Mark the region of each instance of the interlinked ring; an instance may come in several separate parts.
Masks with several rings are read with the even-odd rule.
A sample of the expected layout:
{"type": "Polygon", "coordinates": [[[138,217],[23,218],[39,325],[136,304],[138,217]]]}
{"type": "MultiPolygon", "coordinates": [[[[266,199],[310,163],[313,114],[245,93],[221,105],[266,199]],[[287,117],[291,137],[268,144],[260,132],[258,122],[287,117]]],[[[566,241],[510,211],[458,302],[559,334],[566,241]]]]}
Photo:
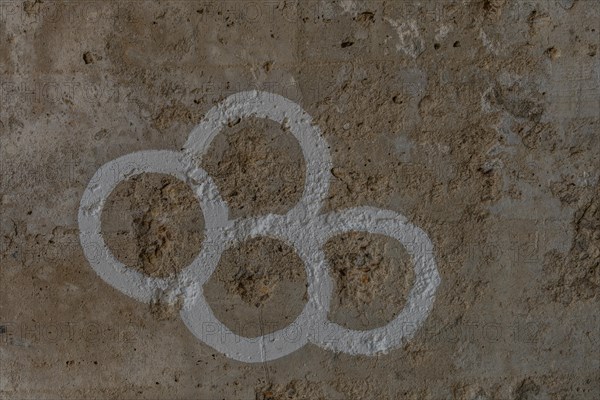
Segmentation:
{"type": "Polygon", "coordinates": [[[297,104],[279,95],[258,91],[236,93],[209,111],[202,122],[193,129],[181,153],[164,150],[132,153],[111,161],[101,167],[92,178],[81,199],[79,213],[80,240],[86,257],[97,274],[105,281],[123,293],[139,301],[148,303],[163,293],[184,298],[180,316],[188,328],[199,339],[229,357],[243,362],[260,362],[280,358],[311,342],[324,348],[351,354],[371,355],[396,348],[413,336],[433,307],[434,295],[440,280],[433,253],[433,245],[424,231],[408,222],[405,217],[393,211],[362,207],[326,214],[318,214],[329,190],[332,163],[326,142],[310,116],[297,104]],[[199,200],[205,223],[204,239],[198,256],[174,278],[153,278],[126,266],[117,260],[108,248],[101,235],[101,215],[106,199],[118,184],[124,180],[143,173],[167,173],[189,185],[199,200]],[[265,118],[280,123],[298,140],[305,160],[306,174],[303,195],[299,202],[284,215],[270,214],[261,217],[230,220],[227,204],[220,196],[217,186],[204,170],[198,166],[210,143],[229,121],[248,117],[265,118]],[[294,248],[306,267],[308,300],[300,314],[290,326],[273,333],[255,338],[248,338],[237,335],[216,318],[203,293],[203,286],[217,266],[223,251],[234,245],[257,236],[269,236],[283,241],[294,248]],[[333,284],[322,247],[330,237],[349,231],[360,231],[385,235],[397,240],[406,248],[414,265],[415,281],[403,310],[385,326],[365,331],[349,330],[327,319],[333,284]]]}

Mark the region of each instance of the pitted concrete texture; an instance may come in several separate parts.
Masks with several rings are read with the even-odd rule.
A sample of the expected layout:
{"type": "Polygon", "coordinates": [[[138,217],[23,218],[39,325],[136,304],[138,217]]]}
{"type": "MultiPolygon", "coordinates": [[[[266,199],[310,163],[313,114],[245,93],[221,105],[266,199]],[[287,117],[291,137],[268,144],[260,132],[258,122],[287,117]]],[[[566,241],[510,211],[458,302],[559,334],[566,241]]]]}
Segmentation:
{"type": "Polygon", "coordinates": [[[102,228],[108,245],[118,259],[125,264],[154,277],[167,277],[176,273],[190,263],[198,253],[203,235],[204,220],[200,209],[200,205],[187,185],[165,174],[145,174],[139,175],[120,185],[111,193],[102,216],[102,228]]]}
{"type": "MultiPolygon", "coordinates": [[[[13,399],[515,399],[600,399],[600,54],[600,3],[595,0],[493,0],[123,1],[0,1],[0,398],[13,399]],[[199,339],[179,317],[191,295],[171,289],[207,242],[204,211],[189,182],[160,172],[128,176],[108,197],[101,215],[101,232],[112,255],[130,269],[172,285],[145,305],[110,286],[90,266],[91,243],[80,241],[79,208],[85,189],[101,166],[128,153],[149,150],[182,151],[190,133],[212,108],[234,94],[253,90],[276,94],[295,102],[309,115],[331,154],[330,183],[321,214],[366,206],[400,213],[429,237],[440,278],[432,308],[424,322],[399,347],[371,355],[349,355],[308,344],[278,359],[249,363],[234,360],[199,339]]],[[[315,326],[293,325],[310,299],[311,274],[296,247],[278,238],[260,235],[225,248],[211,277],[201,287],[210,309],[228,330],[204,325],[200,336],[225,341],[234,334],[263,341],[288,326],[284,340],[292,344],[307,332],[324,340],[330,332],[314,332],[315,326]]],[[[228,207],[230,220],[288,213],[302,198],[308,173],[302,149],[290,130],[290,122],[251,117],[230,119],[197,165],[208,173],[228,207]]],[[[409,250],[396,239],[377,233],[350,231],[329,237],[322,247],[332,291],[327,318],[343,327],[361,332],[385,326],[402,312],[418,279],[409,250]]],[[[414,327],[405,323],[396,334],[411,332],[414,327]]]]}

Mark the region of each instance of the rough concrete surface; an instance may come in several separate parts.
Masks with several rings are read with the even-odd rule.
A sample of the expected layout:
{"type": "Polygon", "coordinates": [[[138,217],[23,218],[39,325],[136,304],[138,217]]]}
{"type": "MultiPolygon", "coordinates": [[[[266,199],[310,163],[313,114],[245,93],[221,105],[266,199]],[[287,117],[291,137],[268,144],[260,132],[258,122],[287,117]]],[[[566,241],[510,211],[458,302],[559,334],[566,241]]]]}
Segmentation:
{"type": "MultiPolygon", "coordinates": [[[[0,398],[5,399],[591,399],[600,399],[600,55],[600,3],[595,0],[427,0],[93,1],[0,1],[0,398]],[[321,213],[366,206],[397,212],[429,235],[440,280],[432,307],[423,324],[398,347],[370,355],[354,355],[325,349],[310,343],[283,357],[258,363],[240,362],[206,345],[179,318],[188,298],[172,289],[183,270],[197,257],[207,239],[203,210],[190,185],[166,173],[140,173],[119,183],[105,202],[101,218],[103,239],[116,259],[139,274],[169,282],[170,289],[144,304],[107,284],[90,265],[78,221],[80,201],[97,170],[111,160],[141,150],[182,150],[189,134],[210,109],[236,93],[253,89],[281,95],[302,107],[322,133],[331,155],[331,181],[321,213]]],[[[271,334],[293,324],[310,297],[307,270],[294,246],[278,238],[260,235],[224,249],[213,275],[201,287],[211,310],[233,333],[250,338],[271,334]]],[[[229,119],[199,164],[213,180],[233,219],[288,213],[303,196],[307,162],[287,124],[261,118],[229,119]]],[[[326,318],[346,328],[363,331],[385,326],[403,310],[417,278],[407,249],[396,240],[382,234],[350,231],[332,236],[322,247],[333,289],[326,318]]]]}

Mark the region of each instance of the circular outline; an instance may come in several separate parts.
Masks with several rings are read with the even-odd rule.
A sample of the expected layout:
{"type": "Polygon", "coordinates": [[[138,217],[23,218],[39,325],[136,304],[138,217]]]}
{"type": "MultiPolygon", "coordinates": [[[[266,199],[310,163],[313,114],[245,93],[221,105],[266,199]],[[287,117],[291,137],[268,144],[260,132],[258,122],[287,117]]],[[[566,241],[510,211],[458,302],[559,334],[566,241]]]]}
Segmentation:
{"type": "Polygon", "coordinates": [[[273,93],[258,91],[244,91],[230,96],[207,112],[204,118],[191,132],[182,150],[193,158],[196,154],[200,159],[206,154],[212,141],[229,122],[248,117],[266,118],[281,124],[286,127],[299,143],[304,157],[306,174],[303,193],[299,202],[286,214],[305,220],[317,215],[328,193],[331,176],[332,163],[328,147],[318,126],[312,123],[312,117],[307,113],[296,103],[282,96],[273,93]]]}
{"type": "MultiPolygon", "coordinates": [[[[269,215],[265,217],[240,220],[230,229],[231,235],[222,234],[220,242],[226,244],[219,253],[234,245],[255,237],[266,236],[281,240],[293,247],[303,262],[307,277],[308,300],[303,309],[293,322],[286,327],[262,336],[251,338],[238,335],[232,331],[215,316],[201,288],[191,301],[185,303],[180,313],[182,319],[190,331],[199,339],[232,359],[245,362],[257,362],[274,360],[293,352],[305,345],[312,327],[318,327],[325,323],[331,290],[331,279],[327,273],[325,257],[321,249],[314,251],[316,234],[300,229],[300,223],[292,224],[286,216],[269,215]],[[296,340],[290,342],[287,333],[290,328],[300,327],[300,334],[296,340]],[[211,328],[207,333],[207,327],[211,328]],[[212,328],[218,328],[214,332],[212,328]]],[[[208,269],[216,267],[212,265],[208,269]]]]}
{"type": "MultiPolygon", "coordinates": [[[[151,277],[124,265],[112,253],[104,241],[101,232],[101,217],[105,202],[117,185],[124,180],[143,173],[161,173],[168,174],[190,185],[199,200],[205,224],[205,239],[207,230],[223,224],[222,217],[227,215],[227,206],[218,196],[205,200],[206,196],[200,196],[201,193],[216,193],[216,186],[205,171],[199,168],[189,170],[185,158],[181,153],[165,150],[146,151],[131,153],[108,162],[99,168],[91,179],[82,196],[78,216],[78,221],[80,232],[80,240],[85,255],[92,267],[103,280],[118,290],[139,301],[149,303],[162,291],[167,290],[172,284],[172,279],[167,279],[151,277]],[[212,210],[211,214],[205,211],[212,210]]],[[[183,270],[188,268],[197,261],[198,257],[183,270]]]]}
{"type": "Polygon", "coordinates": [[[338,212],[331,213],[320,216],[318,224],[323,230],[318,239],[320,249],[332,237],[338,234],[353,231],[381,234],[397,240],[403,245],[411,257],[415,274],[415,281],[410,291],[404,308],[394,319],[384,326],[367,330],[352,330],[326,319],[325,324],[308,340],[321,347],[350,354],[372,355],[393,349],[412,337],[428,315],[433,305],[434,295],[440,280],[433,255],[433,245],[424,231],[408,222],[406,218],[400,214],[389,210],[383,210],[371,207],[358,207],[338,212]]]}

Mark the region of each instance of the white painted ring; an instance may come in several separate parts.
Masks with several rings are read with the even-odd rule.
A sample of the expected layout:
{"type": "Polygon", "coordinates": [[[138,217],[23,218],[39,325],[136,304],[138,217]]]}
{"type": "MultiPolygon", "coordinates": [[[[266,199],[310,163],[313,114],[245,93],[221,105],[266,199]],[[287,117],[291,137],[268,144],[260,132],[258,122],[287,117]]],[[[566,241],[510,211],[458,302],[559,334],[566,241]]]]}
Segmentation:
{"type": "Polygon", "coordinates": [[[299,143],[306,163],[306,172],[304,189],[302,198],[290,213],[301,219],[311,218],[317,214],[328,193],[331,174],[332,164],[327,144],[323,138],[320,129],[312,121],[312,117],[297,104],[290,100],[277,94],[260,91],[245,91],[230,96],[207,112],[202,122],[193,129],[182,151],[193,157],[202,158],[208,150],[211,142],[229,122],[249,117],[266,118],[286,126],[299,143]]]}
{"type": "Polygon", "coordinates": [[[199,168],[190,169],[189,162],[182,153],[163,150],[131,153],[104,164],[94,175],[82,196],[78,216],[80,239],[85,256],[96,273],[107,283],[136,300],[148,303],[161,293],[173,285],[172,279],[153,278],[126,266],[116,259],[104,241],[101,232],[101,216],[106,199],[119,183],[127,179],[143,173],[159,173],[168,174],[190,185],[200,200],[206,228],[213,229],[224,224],[223,220],[228,213],[226,204],[219,198],[216,187],[205,171],[199,168]],[[213,193],[212,197],[202,196],[203,193],[213,193]]]}
{"type": "MultiPolygon", "coordinates": [[[[331,281],[327,273],[324,254],[317,246],[316,237],[299,224],[291,221],[285,216],[271,215],[259,218],[237,220],[234,226],[221,232],[220,243],[227,243],[227,247],[260,236],[266,236],[278,239],[294,247],[305,266],[308,284],[308,300],[303,309],[293,323],[282,329],[256,338],[239,336],[217,319],[201,291],[185,304],[181,312],[182,319],[188,328],[197,338],[230,358],[245,362],[262,362],[279,358],[297,350],[306,344],[311,331],[325,323],[331,290],[331,281]]],[[[209,269],[215,266],[210,264],[209,269]]]]}
{"type": "Polygon", "coordinates": [[[398,347],[407,340],[411,338],[422,324],[433,307],[434,295],[440,280],[435,263],[432,243],[424,231],[408,222],[405,217],[392,211],[368,207],[360,207],[320,216],[318,224],[319,248],[325,245],[326,241],[335,235],[351,231],[359,231],[388,236],[399,241],[405,248],[411,257],[414,267],[415,281],[409,293],[405,307],[394,319],[384,326],[368,330],[352,330],[327,320],[322,327],[308,338],[311,342],[324,348],[351,354],[371,355],[385,352],[398,347]]]}

